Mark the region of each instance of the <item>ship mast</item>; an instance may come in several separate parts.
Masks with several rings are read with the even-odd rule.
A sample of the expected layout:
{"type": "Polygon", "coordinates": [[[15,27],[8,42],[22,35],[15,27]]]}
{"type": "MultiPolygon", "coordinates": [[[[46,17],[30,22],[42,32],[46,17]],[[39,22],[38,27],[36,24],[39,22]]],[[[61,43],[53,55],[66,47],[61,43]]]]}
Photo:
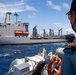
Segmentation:
{"type": "Polygon", "coordinates": [[[17,24],[18,16],[19,16],[18,13],[15,12],[14,16],[16,16],[16,22],[17,24]]]}

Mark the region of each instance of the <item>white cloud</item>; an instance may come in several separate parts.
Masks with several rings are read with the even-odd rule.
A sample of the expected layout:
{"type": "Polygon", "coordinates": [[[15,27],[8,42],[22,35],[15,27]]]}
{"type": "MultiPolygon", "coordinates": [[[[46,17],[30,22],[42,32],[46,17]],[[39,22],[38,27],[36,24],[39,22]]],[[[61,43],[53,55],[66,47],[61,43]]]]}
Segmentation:
{"type": "Polygon", "coordinates": [[[30,19],[35,18],[36,18],[36,13],[31,14],[33,15],[28,15],[28,16],[30,19]]]}
{"type": "Polygon", "coordinates": [[[0,3],[0,18],[4,18],[5,15],[3,14],[7,12],[12,12],[12,13],[16,12],[20,12],[25,11],[25,4],[24,0],[20,0],[20,1],[12,3],[7,3],[3,2],[5,3],[0,3]]]}
{"type": "Polygon", "coordinates": [[[31,19],[36,17],[33,15],[28,15],[28,17],[31,19]]]}
{"type": "Polygon", "coordinates": [[[23,0],[20,0],[22,1],[11,3],[6,4],[4,3],[0,3],[0,13],[13,12],[20,12],[26,10],[24,8],[25,2],[24,4],[23,0]]]}
{"type": "Polygon", "coordinates": [[[55,25],[62,25],[62,23],[56,22],[57,23],[52,23],[55,25]]]}
{"type": "Polygon", "coordinates": [[[4,18],[6,16],[2,13],[0,13],[0,18],[4,18]]]}
{"type": "MultiPolygon", "coordinates": [[[[4,18],[4,15],[3,14],[7,12],[12,12],[12,13],[16,12],[20,12],[28,10],[29,11],[34,11],[32,12],[36,11],[35,7],[25,4],[27,3],[23,1],[26,1],[24,0],[21,0],[17,1],[13,2],[15,3],[9,3],[11,2],[7,3],[3,2],[5,3],[0,3],[0,15],[1,13],[0,18],[4,18]]],[[[34,13],[33,15],[29,15],[29,18],[35,18],[35,17],[34,13]]]]}
{"type": "Polygon", "coordinates": [[[66,3],[61,4],[64,5],[62,6],[68,10],[69,9],[69,5],[66,3]]]}
{"type": "Polygon", "coordinates": [[[53,9],[60,11],[61,9],[62,8],[58,5],[53,4],[51,0],[47,0],[47,5],[49,6],[53,9]]]}
{"type": "Polygon", "coordinates": [[[52,24],[55,26],[55,27],[61,29],[59,28],[64,28],[65,27],[64,24],[59,22],[56,22],[52,24]]]}
{"type": "Polygon", "coordinates": [[[23,6],[25,4],[23,0],[22,0],[18,2],[15,2],[15,6],[23,6]]]}
{"type": "Polygon", "coordinates": [[[66,23],[56,22],[51,24],[55,25],[53,26],[59,27],[66,28],[70,27],[71,29],[71,25],[68,23],[66,23]]]}
{"type": "Polygon", "coordinates": [[[75,32],[71,29],[73,28],[67,28],[66,30],[65,28],[65,33],[73,33],[75,32]]]}
{"type": "Polygon", "coordinates": [[[0,4],[0,8],[5,8],[7,6],[5,4],[1,3],[0,4]]]}
{"type": "Polygon", "coordinates": [[[55,33],[58,31],[56,30],[62,28],[62,33],[65,34],[69,33],[67,34],[74,33],[73,28],[72,30],[71,25],[64,23],[63,23],[56,22],[52,24],[55,30],[55,33]]]}
{"type": "Polygon", "coordinates": [[[26,5],[26,10],[31,11],[36,11],[36,9],[32,6],[26,5]]]}
{"type": "Polygon", "coordinates": [[[69,28],[65,29],[65,32],[69,31],[67,32],[71,32],[74,31],[70,28],[69,28]]]}

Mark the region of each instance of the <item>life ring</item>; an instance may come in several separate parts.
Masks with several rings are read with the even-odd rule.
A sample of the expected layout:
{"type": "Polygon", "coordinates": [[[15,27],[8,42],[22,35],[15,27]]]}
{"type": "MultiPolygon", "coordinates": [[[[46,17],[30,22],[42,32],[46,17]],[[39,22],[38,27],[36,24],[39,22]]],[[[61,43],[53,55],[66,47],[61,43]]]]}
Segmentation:
{"type": "Polygon", "coordinates": [[[51,75],[60,75],[61,71],[61,66],[62,62],[60,58],[57,56],[53,56],[51,60],[48,65],[48,74],[51,75]],[[55,68],[55,62],[57,64],[55,68]]]}

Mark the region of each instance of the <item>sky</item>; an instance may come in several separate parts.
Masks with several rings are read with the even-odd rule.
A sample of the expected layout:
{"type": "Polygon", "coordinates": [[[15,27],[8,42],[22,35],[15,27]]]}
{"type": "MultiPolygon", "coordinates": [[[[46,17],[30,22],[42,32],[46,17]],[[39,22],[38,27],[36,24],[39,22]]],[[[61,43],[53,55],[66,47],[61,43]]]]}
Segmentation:
{"type": "Polygon", "coordinates": [[[15,12],[17,12],[19,16],[18,17],[18,21],[26,22],[29,23],[29,31],[31,36],[33,27],[37,25],[38,33],[41,34],[43,33],[43,29],[47,30],[46,31],[47,34],[49,32],[49,28],[50,29],[54,30],[54,34],[58,35],[56,34],[58,34],[58,30],[62,28],[62,34],[68,34],[73,33],[75,34],[73,30],[71,28],[70,21],[68,20],[68,16],[65,14],[69,11],[71,3],[72,0],[0,0],[0,22],[2,22],[2,24],[5,20],[5,16],[6,12],[12,12],[12,19],[13,17],[12,21],[13,23],[16,22],[16,17],[14,15],[15,12]]]}

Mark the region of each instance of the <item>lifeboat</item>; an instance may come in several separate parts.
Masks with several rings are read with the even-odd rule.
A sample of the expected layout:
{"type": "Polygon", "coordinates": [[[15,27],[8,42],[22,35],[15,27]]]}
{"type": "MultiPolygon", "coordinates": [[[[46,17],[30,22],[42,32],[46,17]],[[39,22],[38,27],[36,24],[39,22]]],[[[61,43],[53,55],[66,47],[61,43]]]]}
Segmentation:
{"type": "Polygon", "coordinates": [[[21,30],[17,30],[16,29],[15,34],[22,34],[22,31],[21,30]]]}
{"type": "Polygon", "coordinates": [[[29,34],[29,32],[20,30],[15,30],[15,34],[29,34]]]}
{"type": "Polygon", "coordinates": [[[25,31],[23,31],[22,34],[29,34],[29,32],[25,31]]]}

